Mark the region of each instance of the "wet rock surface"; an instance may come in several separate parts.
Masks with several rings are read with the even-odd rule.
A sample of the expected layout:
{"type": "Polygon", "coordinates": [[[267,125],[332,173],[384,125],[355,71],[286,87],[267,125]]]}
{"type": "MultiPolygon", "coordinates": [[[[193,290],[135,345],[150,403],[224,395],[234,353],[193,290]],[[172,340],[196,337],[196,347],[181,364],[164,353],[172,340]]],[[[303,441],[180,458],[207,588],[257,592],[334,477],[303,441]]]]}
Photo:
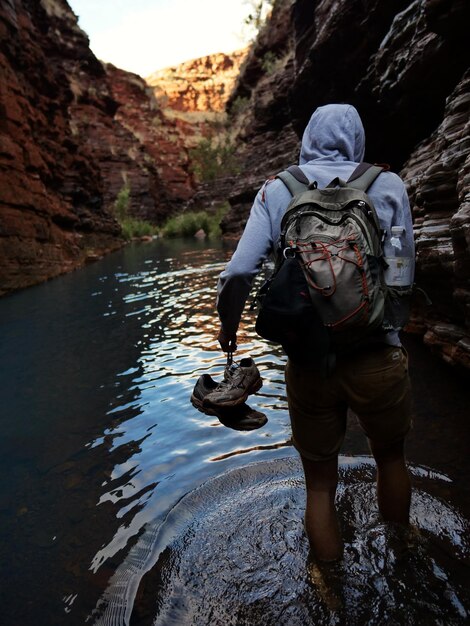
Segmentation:
{"type": "Polygon", "coordinates": [[[404,166],[402,173],[408,188],[414,217],[417,260],[417,283],[426,290],[434,304],[427,312],[416,306],[411,324],[423,327],[425,342],[440,354],[446,361],[470,368],[469,336],[470,316],[470,292],[469,288],[470,268],[470,208],[469,201],[470,163],[470,74],[467,73],[447,100],[443,121],[432,135],[418,146],[404,166]]]}

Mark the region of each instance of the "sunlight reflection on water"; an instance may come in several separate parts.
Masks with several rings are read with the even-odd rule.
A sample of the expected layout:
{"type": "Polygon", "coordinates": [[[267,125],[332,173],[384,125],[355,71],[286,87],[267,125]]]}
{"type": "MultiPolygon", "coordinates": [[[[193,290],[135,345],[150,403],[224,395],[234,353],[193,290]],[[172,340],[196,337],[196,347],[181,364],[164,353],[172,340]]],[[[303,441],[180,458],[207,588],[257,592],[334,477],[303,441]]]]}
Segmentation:
{"type": "MultiPolygon", "coordinates": [[[[205,372],[220,377],[224,362],[214,338],[217,331],[217,321],[214,315],[214,284],[223,264],[204,263],[196,272],[177,271],[160,274],[148,308],[142,315],[157,314],[153,321],[164,329],[158,340],[151,340],[141,356],[139,375],[133,378],[133,389],[138,390],[141,414],[137,417],[142,426],[136,424],[136,417],[122,425],[130,431],[126,439],[129,443],[145,433],[147,420],[157,420],[157,426],[151,437],[142,440],[133,458],[145,471],[146,481],[152,479],[156,487],[153,493],[146,494],[145,508],[138,512],[129,526],[120,528],[109,544],[96,555],[93,565],[96,569],[130,542],[133,533],[146,529],[112,580],[95,616],[105,609],[102,623],[118,623],[124,614],[129,619],[139,579],[154,561],[155,549],[161,530],[155,535],[168,508],[205,479],[218,475],[226,469],[246,465],[255,455],[265,460],[283,457],[291,444],[283,375],[284,359],[280,352],[259,341],[248,328],[241,328],[243,354],[250,354],[256,361],[264,379],[264,386],[253,400],[255,407],[268,415],[268,426],[255,433],[234,433],[226,429],[215,434],[213,426],[220,426],[217,419],[202,415],[188,407],[188,398],[197,376],[205,372]],[[162,465],[155,462],[155,454],[168,460],[162,465]],[[110,618],[117,610],[118,619],[110,618]]],[[[170,619],[166,613],[162,623],[184,623],[196,610],[193,606],[188,614],[170,619]]],[[[142,301],[136,287],[148,290],[148,284],[136,282],[133,286],[132,302],[142,301]]],[[[368,488],[363,507],[374,508],[374,494],[368,488]]],[[[194,623],[205,624],[214,607],[210,607],[194,623]]],[[[278,615],[271,615],[270,620],[263,622],[256,614],[257,623],[284,623],[278,615]]],[[[358,504],[348,500],[349,513],[359,510],[358,504]]],[[[255,544],[246,546],[246,567],[249,562],[248,554],[255,549],[255,544]]],[[[436,536],[443,536],[444,530],[439,526],[432,529],[436,536]]],[[[231,495],[238,504],[243,495],[237,491],[231,495]]],[[[216,542],[212,547],[214,554],[223,547],[216,542]]],[[[134,478],[136,494],[143,486],[134,478]]],[[[244,605],[248,599],[242,596],[236,601],[244,605]]],[[[308,612],[320,611],[318,607],[309,606],[308,612]]],[[[186,579],[183,586],[186,590],[190,582],[186,579]]],[[[224,613],[220,620],[225,621],[229,615],[224,613]]],[[[171,577],[174,572],[170,569],[165,575],[171,577]]],[[[209,492],[206,499],[211,500],[212,496],[209,492]]],[[[185,596],[184,603],[192,601],[185,596]]]]}
{"type": "MultiPolygon", "coordinates": [[[[243,352],[256,358],[265,381],[265,389],[255,401],[265,413],[281,413],[278,422],[272,419],[270,429],[250,434],[250,443],[246,445],[246,433],[222,431],[219,421],[199,413],[187,402],[199,374],[208,373],[220,379],[225,363],[215,339],[218,328],[214,308],[216,278],[225,264],[204,262],[204,255],[188,252],[178,259],[164,258],[171,266],[188,264],[186,268],[163,271],[159,268],[134,274],[118,273],[116,279],[127,287],[122,302],[131,308],[125,312],[126,318],[136,318],[146,332],[138,365],[119,374],[120,378],[128,377],[124,403],[112,407],[108,413],[117,421],[99,438],[89,444],[94,447],[107,443],[110,452],[134,445],[130,459],[114,468],[109,483],[109,491],[101,495],[100,504],[111,500],[118,509],[122,502],[124,507],[115,514],[120,519],[134,506],[136,512],[132,521],[120,526],[109,542],[98,551],[90,565],[94,572],[126,546],[145,523],[158,518],[188,489],[224,469],[208,465],[207,461],[223,462],[242,451],[246,453],[273,450],[285,445],[289,435],[282,384],[282,357],[269,355],[270,364],[262,363],[267,347],[255,339],[244,343],[243,352]],[[128,484],[118,490],[113,485],[122,482],[123,476],[127,476],[128,484]],[[218,426],[219,437],[215,436],[214,426],[218,426]],[[132,401],[128,401],[128,393],[132,393],[132,401]],[[196,257],[198,266],[192,267],[196,257]]],[[[122,308],[118,297],[114,302],[117,312],[122,308]]]]}
{"type": "MultiPolygon", "coordinates": [[[[130,247],[82,270],[0,301],[0,319],[4,333],[0,354],[4,367],[2,399],[4,404],[0,461],[6,480],[1,484],[0,505],[5,536],[0,562],[7,565],[2,581],[5,591],[11,579],[15,588],[4,592],[2,616],[6,625],[84,624],[89,615],[89,623],[119,624],[130,617],[140,583],[135,615],[150,624],[157,614],[154,574],[157,570],[168,578],[158,610],[172,612],[172,589],[185,575],[170,558],[168,564],[158,550],[166,548],[209,577],[212,565],[204,558],[224,550],[222,527],[218,543],[207,543],[200,561],[195,560],[205,533],[188,547],[195,551],[187,554],[179,546],[200,523],[205,532],[226,490],[234,512],[226,520],[236,549],[240,528],[249,529],[236,566],[251,573],[240,579],[241,588],[226,606],[227,616],[237,603],[248,605],[260,582],[268,595],[268,585],[282,586],[310,612],[310,623],[317,623],[318,602],[304,604],[294,588],[304,568],[305,544],[301,531],[302,493],[296,452],[292,449],[283,376],[284,358],[280,351],[258,340],[252,330],[253,313],[246,313],[239,335],[240,354],[253,356],[265,381],[261,390],[249,400],[250,406],[268,415],[265,427],[248,433],[223,427],[217,418],[201,414],[188,401],[197,377],[205,372],[220,380],[226,363],[215,339],[219,325],[214,312],[216,279],[230,252],[196,242],[158,242],[130,247]],[[254,510],[234,478],[251,483],[258,497],[254,510]],[[268,530],[257,539],[255,519],[261,519],[268,530]],[[39,614],[30,598],[42,598],[44,604],[39,614]],[[285,550],[288,569],[278,568],[285,550]],[[219,487],[208,496],[211,478],[219,487]],[[184,508],[191,500],[197,508],[184,508]]],[[[437,537],[449,560],[443,566],[433,557],[437,569],[426,570],[431,587],[439,577],[458,578],[465,546],[458,543],[467,523],[449,503],[461,497],[455,488],[456,477],[465,475],[454,451],[462,438],[459,430],[447,448],[453,473],[450,479],[437,469],[447,450],[437,427],[454,417],[455,410],[428,426],[421,437],[434,469],[415,467],[416,481],[423,481],[414,501],[417,525],[431,537],[437,537]],[[435,437],[441,437],[439,458],[434,457],[435,437]]],[[[346,514],[374,509],[370,469],[347,459],[349,488],[341,495],[346,514]],[[358,491],[357,503],[348,497],[358,491]]],[[[376,550],[367,543],[380,543],[383,532],[363,545],[354,528],[350,537],[352,560],[369,562],[376,550]]],[[[366,442],[353,421],[343,449],[349,455],[367,454],[366,442]]],[[[203,585],[197,593],[187,580],[191,607],[202,588],[209,604],[215,599],[203,585]]],[[[232,580],[237,568],[227,569],[227,580],[232,580]]],[[[295,611],[287,612],[284,618],[297,619],[295,611]]],[[[379,572],[375,564],[368,564],[370,571],[379,572]]]]}

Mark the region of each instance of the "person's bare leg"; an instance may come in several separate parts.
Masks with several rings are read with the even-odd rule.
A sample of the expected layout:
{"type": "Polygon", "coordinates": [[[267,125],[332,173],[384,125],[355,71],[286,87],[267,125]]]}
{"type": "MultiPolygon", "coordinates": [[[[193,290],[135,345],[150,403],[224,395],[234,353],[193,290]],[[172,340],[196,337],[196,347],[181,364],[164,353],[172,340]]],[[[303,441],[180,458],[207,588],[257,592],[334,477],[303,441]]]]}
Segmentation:
{"type": "Polygon", "coordinates": [[[408,525],[411,497],[411,483],[404,455],[404,440],[388,446],[370,440],[371,450],[377,464],[377,497],[379,510],[383,520],[408,525]]]}
{"type": "Polygon", "coordinates": [[[306,500],[305,527],[313,555],[320,561],[331,561],[341,558],[343,550],[343,544],[334,501],[338,478],[338,459],[317,462],[301,457],[305,473],[307,501],[306,500]]]}

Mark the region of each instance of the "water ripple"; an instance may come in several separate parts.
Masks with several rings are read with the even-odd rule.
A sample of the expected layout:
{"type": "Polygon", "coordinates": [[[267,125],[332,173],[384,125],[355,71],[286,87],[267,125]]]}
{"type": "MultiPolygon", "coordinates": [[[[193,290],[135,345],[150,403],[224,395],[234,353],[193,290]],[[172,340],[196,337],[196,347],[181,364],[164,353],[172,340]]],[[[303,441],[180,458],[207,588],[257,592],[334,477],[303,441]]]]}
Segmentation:
{"type": "MultiPolygon", "coordinates": [[[[250,433],[223,427],[218,419],[198,412],[188,401],[197,378],[204,372],[221,381],[226,363],[217,343],[218,321],[214,310],[217,276],[231,252],[197,242],[163,241],[131,246],[83,269],[0,301],[2,384],[1,456],[3,476],[0,509],[6,542],[1,546],[0,562],[4,564],[2,618],[7,625],[80,624],[99,618],[93,611],[101,595],[106,623],[118,624],[118,616],[129,616],[140,579],[156,562],[169,581],[161,600],[169,608],[175,597],[172,585],[181,576],[176,563],[167,563],[157,548],[166,546],[171,554],[181,555],[178,536],[192,541],[194,525],[183,532],[182,519],[168,512],[203,483],[256,461],[268,463],[296,453],[289,444],[291,436],[283,378],[284,359],[281,350],[258,340],[253,331],[254,312],[246,311],[239,331],[239,355],[253,355],[264,379],[263,389],[249,400],[251,406],[269,417],[266,426],[250,433]],[[41,620],[31,598],[40,598],[43,605],[41,620]],[[179,527],[184,534],[168,537],[179,527]],[[174,529],[165,518],[178,524],[174,529]]],[[[278,607],[277,623],[290,619],[296,624],[296,602],[318,623],[317,603],[309,604],[297,591],[307,589],[292,572],[301,565],[291,554],[297,549],[302,556],[305,545],[300,535],[301,481],[291,465],[283,484],[266,477],[265,488],[253,486],[263,531],[258,539],[241,486],[251,474],[235,474],[242,483],[228,488],[234,515],[226,518],[234,550],[228,553],[208,540],[207,547],[233,561],[242,573],[238,598],[244,606],[257,601],[262,625],[262,601],[268,601],[272,580],[274,605],[278,607]],[[235,550],[240,530],[247,531],[246,546],[235,550]],[[247,549],[260,560],[244,556],[247,549]]],[[[464,488],[470,480],[461,460],[464,428],[457,423],[459,390],[444,394],[438,410],[426,404],[440,380],[422,391],[415,410],[425,407],[415,423],[423,449],[422,461],[434,467],[415,466],[415,480],[420,486],[414,505],[421,532],[439,540],[439,550],[451,560],[451,566],[434,557],[435,566],[418,570],[449,599],[449,615],[458,615],[458,599],[466,605],[454,583],[466,548],[463,532],[467,522],[450,503],[465,502],[464,488]]],[[[360,568],[364,559],[377,558],[365,571],[374,572],[367,595],[396,588],[377,574],[386,553],[373,547],[384,542],[382,530],[363,541],[356,527],[350,536],[351,568],[360,568]]],[[[366,513],[373,496],[368,464],[356,464],[340,500],[355,520],[371,521],[366,513]]],[[[356,422],[351,418],[344,449],[349,454],[366,454],[368,446],[356,422]]],[[[206,556],[195,539],[204,556],[194,570],[203,576],[206,556]]],[[[194,518],[206,529],[204,516],[198,507],[194,518]]],[[[419,367],[418,384],[423,377],[428,359],[419,367]]],[[[197,596],[189,581],[189,604],[197,596]]],[[[240,625],[249,614],[249,608],[241,609],[240,625]]],[[[149,611],[149,624],[156,617],[155,604],[149,611]]],[[[223,566],[229,586],[237,585],[223,566]]],[[[214,585],[221,597],[224,592],[219,579],[214,585]]],[[[159,596],[153,588],[141,598],[159,596]]],[[[200,578],[200,590],[205,592],[206,579],[200,578]]],[[[213,596],[207,591],[207,611],[213,596]]],[[[215,558],[208,571],[219,563],[215,558]]],[[[135,610],[144,611],[144,602],[135,610]]]]}
{"type": "MultiPolygon", "coordinates": [[[[369,457],[341,459],[338,504],[346,540],[344,563],[334,569],[319,569],[308,563],[308,546],[303,529],[304,489],[300,461],[292,458],[254,464],[230,471],[207,482],[184,497],[171,511],[152,536],[148,536],[132,554],[133,567],[139,567],[139,558],[148,561],[152,549],[154,566],[141,581],[138,598],[134,604],[136,584],[123,569],[119,572],[99,605],[95,623],[111,625],[129,621],[132,609],[135,623],[162,625],[192,624],[198,626],[214,623],[270,626],[275,623],[284,626],[345,623],[354,625],[399,624],[411,626],[420,623],[424,612],[428,624],[465,624],[467,617],[468,595],[464,578],[451,563],[470,557],[469,524],[456,509],[443,502],[435,493],[437,478],[424,480],[413,496],[411,515],[414,526],[409,534],[380,523],[374,503],[374,463],[369,457]],[[447,541],[446,557],[437,545],[447,541]]],[[[413,474],[422,476],[422,468],[412,467],[413,474]]]]}

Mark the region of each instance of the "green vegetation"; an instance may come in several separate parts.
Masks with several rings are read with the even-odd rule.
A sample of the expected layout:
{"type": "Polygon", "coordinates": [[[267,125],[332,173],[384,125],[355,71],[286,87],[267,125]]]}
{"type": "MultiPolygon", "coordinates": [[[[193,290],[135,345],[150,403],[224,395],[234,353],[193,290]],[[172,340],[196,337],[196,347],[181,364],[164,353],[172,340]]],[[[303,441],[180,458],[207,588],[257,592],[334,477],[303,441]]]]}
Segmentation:
{"type": "Polygon", "coordinates": [[[121,189],[118,194],[115,201],[114,208],[114,214],[119,223],[128,217],[128,211],[130,192],[130,187],[127,182],[121,189]]]}
{"type": "Polygon", "coordinates": [[[261,61],[261,66],[266,75],[272,74],[275,70],[279,60],[275,53],[271,51],[266,52],[261,61]]]}
{"type": "Polygon", "coordinates": [[[132,217],[128,215],[130,192],[130,187],[127,182],[121,189],[118,194],[114,206],[114,214],[122,230],[122,234],[125,239],[128,240],[145,236],[152,236],[157,234],[157,228],[149,222],[147,221],[132,217]]]}
{"type": "Polygon", "coordinates": [[[209,214],[205,211],[191,212],[186,212],[168,219],[165,223],[161,232],[162,236],[171,238],[178,237],[193,237],[202,228],[207,236],[211,238],[221,237],[220,222],[227,211],[229,207],[228,201],[218,208],[215,214],[209,214]]]}
{"type": "Polygon", "coordinates": [[[215,137],[202,139],[195,148],[190,151],[193,172],[198,180],[204,182],[209,182],[214,180],[220,176],[239,173],[239,167],[235,152],[235,145],[229,141],[227,141],[227,137],[221,136],[218,141],[215,137]]]}
{"type": "Polygon", "coordinates": [[[248,29],[253,39],[257,37],[256,36],[265,24],[267,18],[275,3],[275,0],[244,0],[244,4],[248,6],[249,13],[244,21],[245,25],[248,29]]]}
{"type": "Polygon", "coordinates": [[[248,97],[244,97],[238,96],[233,102],[230,107],[230,115],[235,117],[242,114],[249,108],[250,104],[250,100],[248,97]]]}
{"type": "Polygon", "coordinates": [[[130,240],[134,238],[138,238],[146,236],[152,236],[157,235],[158,229],[154,225],[147,221],[138,219],[136,218],[128,217],[121,223],[120,223],[122,230],[123,237],[127,240],[130,240]]]}

